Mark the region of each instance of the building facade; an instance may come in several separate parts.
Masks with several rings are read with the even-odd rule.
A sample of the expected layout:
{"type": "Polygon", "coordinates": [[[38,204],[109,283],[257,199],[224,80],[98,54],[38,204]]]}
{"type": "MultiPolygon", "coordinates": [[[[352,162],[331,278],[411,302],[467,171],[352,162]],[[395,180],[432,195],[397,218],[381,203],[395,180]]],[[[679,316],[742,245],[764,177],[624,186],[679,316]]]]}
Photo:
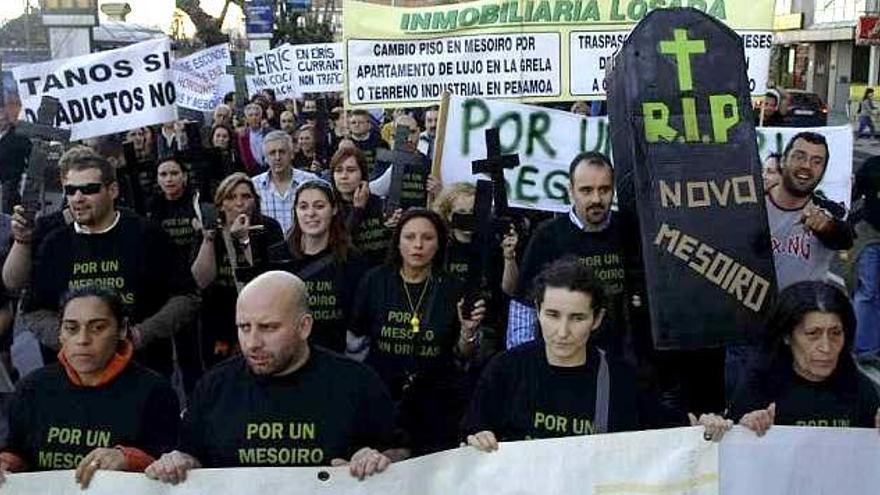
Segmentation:
{"type": "Polygon", "coordinates": [[[832,115],[851,115],[851,94],[864,87],[877,85],[880,68],[880,46],[856,44],[856,26],[864,16],[878,15],[878,0],[777,0],[774,26],[776,33],[774,55],[771,64],[771,80],[777,87],[801,89],[817,93],[827,104],[832,115]]]}

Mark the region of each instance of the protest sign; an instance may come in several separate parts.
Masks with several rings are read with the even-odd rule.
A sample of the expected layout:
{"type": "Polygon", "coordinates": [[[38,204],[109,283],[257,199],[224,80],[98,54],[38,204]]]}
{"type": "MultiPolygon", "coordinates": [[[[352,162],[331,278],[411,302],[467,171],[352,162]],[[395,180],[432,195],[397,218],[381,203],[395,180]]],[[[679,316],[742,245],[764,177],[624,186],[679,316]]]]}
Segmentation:
{"type": "Polygon", "coordinates": [[[333,92],[342,90],[343,68],[343,54],[341,44],[334,43],[295,45],[285,44],[256,55],[248,53],[248,64],[255,69],[255,74],[248,77],[249,91],[253,94],[267,88],[274,89],[277,99],[297,98],[306,93],[317,92],[333,92]]]}
{"type": "Polygon", "coordinates": [[[654,344],[659,349],[696,349],[750,341],[759,338],[764,328],[764,318],[775,292],[775,278],[755,128],[753,124],[741,37],[718,21],[694,9],[666,9],[653,11],[635,28],[616,57],[610,79],[614,96],[609,105],[620,210],[638,215],[654,344]]]}
{"type": "Polygon", "coordinates": [[[765,93],[771,48],[774,5],[773,0],[758,0],[747,4],[720,0],[671,0],[660,2],[637,0],[542,0],[523,2],[507,0],[478,0],[473,2],[413,8],[388,6],[351,0],[344,0],[344,38],[347,60],[345,93],[347,104],[354,107],[416,106],[436,103],[444,90],[462,96],[511,99],[530,102],[605,98],[605,72],[634,24],[656,7],[693,6],[724,22],[743,36],[751,89],[756,95],[765,93]]]}
{"type": "Polygon", "coordinates": [[[295,87],[298,94],[326,92],[341,92],[343,88],[344,70],[343,47],[342,43],[324,43],[320,44],[303,44],[294,46],[296,63],[295,67],[296,71],[295,87]]]}
{"type": "MultiPolygon", "coordinates": [[[[490,492],[494,495],[535,494],[571,495],[587,493],[605,495],[653,494],[730,495],[832,493],[836,495],[866,495],[880,485],[880,446],[876,431],[864,429],[787,427],[774,426],[763,438],[737,426],[719,443],[704,441],[701,428],[682,428],[504,443],[490,455],[465,447],[392,464],[387,471],[361,481],[350,476],[347,467],[210,469],[190,471],[183,483],[173,486],[150,480],[142,474],[98,470],[87,491],[91,495],[192,495],[208,493],[215,495],[259,495],[289,492],[292,486],[300,494],[365,495],[396,493],[434,495],[490,492]]],[[[78,495],[83,492],[75,482],[73,470],[10,475],[3,487],[4,494],[17,495],[48,493],[59,495],[78,495]]]]}
{"type": "Polygon", "coordinates": [[[71,129],[71,140],[78,140],[161,123],[177,119],[176,94],[171,63],[170,40],[165,38],[147,41],[119,49],[77,57],[15,67],[13,71],[24,112],[20,117],[34,122],[42,96],[48,95],[60,99],[60,106],[56,121],[57,126],[71,129]]]}
{"type": "MultiPolygon", "coordinates": [[[[486,156],[484,133],[489,126],[499,128],[502,153],[519,153],[521,165],[515,169],[505,171],[509,204],[515,207],[548,211],[566,212],[570,207],[568,168],[571,160],[579,153],[585,151],[599,151],[612,156],[607,117],[584,117],[568,112],[529,105],[477,98],[450,96],[446,111],[441,117],[447,119],[438,129],[442,134],[442,153],[435,154],[440,160],[440,176],[445,187],[457,182],[476,183],[477,177],[471,173],[471,161],[478,157],[486,156]]],[[[817,132],[825,136],[829,144],[830,159],[827,171],[818,188],[835,201],[849,204],[852,157],[852,132],[848,126],[803,129],[789,128],[757,128],[758,151],[762,161],[772,152],[782,152],[787,141],[798,132],[806,130],[817,132]]]]}
{"type": "Polygon", "coordinates": [[[207,112],[213,111],[220,104],[227,93],[234,91],[234,84],[231,76],[226,74],[226,69],[231,63],[231,59],[228,45],[221,44],[197,52],[185,57],[177,59],[173,62],[173,66],[177,95],[177,103],[180,107],[207,112]]]}

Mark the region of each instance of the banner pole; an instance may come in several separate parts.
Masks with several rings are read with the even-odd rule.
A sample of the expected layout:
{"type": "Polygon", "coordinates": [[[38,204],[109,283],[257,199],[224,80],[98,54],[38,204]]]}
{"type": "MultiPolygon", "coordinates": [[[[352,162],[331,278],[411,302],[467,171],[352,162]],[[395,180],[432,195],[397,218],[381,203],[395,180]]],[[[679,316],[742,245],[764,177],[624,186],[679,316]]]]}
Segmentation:
{"type": "MultiPolygon", "coordinates": [[[[432,169],[431,174],[434,178],[442,183],[441,166],[443,151],[445,140],[450,92],[444,91],[441,96],[437,127],[435,133],[434,154],[432,158],[432,169]]],[[[428,206],[432,205],[435,199],[433,194],[428,194],[428,206]]]]}

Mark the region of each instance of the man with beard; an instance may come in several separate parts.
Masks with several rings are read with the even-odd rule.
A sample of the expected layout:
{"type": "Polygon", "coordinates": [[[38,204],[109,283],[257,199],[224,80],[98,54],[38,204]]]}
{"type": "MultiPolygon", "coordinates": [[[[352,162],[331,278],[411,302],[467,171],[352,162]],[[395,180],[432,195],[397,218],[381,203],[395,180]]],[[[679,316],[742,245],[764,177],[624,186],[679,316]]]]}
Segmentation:
{"type": "Polygon", "coordinates": [[[393,440],[393,406],[388,392],[378,375],[362,364],[308,343],[313,324],[305,282],[287,272],[273,271],[260,275],[243,288],[236,303],[236,321],[241,354],[218,365],[199,382],[184,416],[179,450],[165,454],[145,470],[148,477],[175,484],[184,480],[190,469],[250,466],[292,466],[349,465],[351,474],[360,478],[382,471],[390,464],[392,458],[375,448],[388,447],[393,440]]]}
{"type": "Polygon", "coordinates": [[[537,314],[529,297],[533,279],[550,262],[569,256],[575,256],[580,263],[591,268],[609,296],[609,304],[604,322],[594,338],[597,345],[612,353],[622,351],[627,294],[632,297],[636,295],[635,283],[626,283],[640,263],[637,259],[627,263],[624,258],[621,219],[610,210],[614,194],[614,169],[608,157],[599,152],[585,152],[576,156],[569,165],[570,193],[573,205],[569,213],[549,221],[538,227],[527,246],[521,267],[517,298],[512,301],[508,334],[508,348],[535,339],[537,314]]]}
{"type": "Polygon", "coordinates": [[[853,245],[853,234],[846,222],[833,216],[820,206],[814,191],[825,173],[829,159],[828,145],[823,135],[812,132],[801,132],[792,137],[785,147],[781,163],[781,179],[777,187],[771,188],[766,195],[766,203],[778,288],[782,289],[796,282],[807,280],[825,280],[835,250],[847,249],[853,245]]]}
{"type": "Polygon", "coordinates": [[[62,158],[61,178],[73,222],[51,232],[40,245],[33,263],[32,288],[23,318],[25,326],[36,334],[44,348],[56,351],[61,347],[58,338],[59,318],[57,307],[61,295],[69,290],[92,285],[116,290],[123,300],[130,319],[129,337],[134,345],[136,360],[170,377],[172,370],[172,338],[180,331],[187,328],[198,312],[198,299],[193,281],[178,258],[171,240],[161,228],[128,210],[120,210],[113,206],[119,192],[115,171],[107,160],[94,153],[78,151],[62,158]]]}

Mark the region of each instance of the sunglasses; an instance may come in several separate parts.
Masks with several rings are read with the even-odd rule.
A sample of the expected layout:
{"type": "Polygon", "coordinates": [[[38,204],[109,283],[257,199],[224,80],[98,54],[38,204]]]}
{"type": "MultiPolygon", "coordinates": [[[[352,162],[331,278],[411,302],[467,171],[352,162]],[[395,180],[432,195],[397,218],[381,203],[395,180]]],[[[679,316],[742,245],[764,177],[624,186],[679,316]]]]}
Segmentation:
{"type": "Polygon", "coordinates": [[[73,185],[69,184],[64,186],[64,192],[66,196],[74,196],[77,192],[81,192],[84,195],[93,195],[98,193],[105,184],[98,182],[96,183],[89,183],[78,185],[73,185]]]}

